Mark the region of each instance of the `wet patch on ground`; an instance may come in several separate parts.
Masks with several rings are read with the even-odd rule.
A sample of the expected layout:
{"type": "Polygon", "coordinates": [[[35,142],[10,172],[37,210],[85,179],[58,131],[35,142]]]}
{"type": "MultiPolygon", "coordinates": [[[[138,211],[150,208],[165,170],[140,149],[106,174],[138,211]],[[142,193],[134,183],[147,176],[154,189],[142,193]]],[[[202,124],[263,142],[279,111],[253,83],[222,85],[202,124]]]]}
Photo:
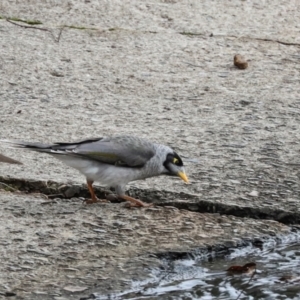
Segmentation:
{"type": "Polygon", "coordinates": [[[178,255],[178,257],[194,251],[224,251],[228,248],[242,246],[247,241],[260,239],[264,236],[273,236],[290,232],[290,228],[280,223],[270,220],[259,220],[214,214],[193,212],[168,206],[143,209],[127,209],[124,203],[114,203],[87,205],[79,197],[68,199],[55,198],[50,200],[39,193],[10,192],[1,190],[0,195],[0,204],[1,210],[0,225],[3,229],[0,234],[1,254],[0,262],[3,267],[0,280],[7,283],[2,288],[1,293],[11,292],[23,299],[50,299],[72,294],[81,295],[96,291],[101,292],[118,291],[130,286],[132,281],[150,278],[149,270],[161,267],[163,257],[178,255]]]}
{"type": "Polygon", "coordinates": [[[249,299],[298,299],[300,276],[299,272],[300,258],[299,248],[300,234],[299,228],[294,228],[291,233],[283,236],[265,238],[258,243],[247,242],[242,248],[229,248],[225,251],[201,252],[192,252],[184,256],[164,258],[162,262],[163,267],[151,269],[152,278],[133,282],[131,289],[125,289],[120,292],[103,294],[97,293],[90,295],[87,299],[107,300],[112,299],[182,299],[188,300],[193,299],[222,299],[226,300],[249,299]],[[228,269],[234,270],[233,266],[250,264],[255,267],[244,272],[229,272],[228,269]]]}

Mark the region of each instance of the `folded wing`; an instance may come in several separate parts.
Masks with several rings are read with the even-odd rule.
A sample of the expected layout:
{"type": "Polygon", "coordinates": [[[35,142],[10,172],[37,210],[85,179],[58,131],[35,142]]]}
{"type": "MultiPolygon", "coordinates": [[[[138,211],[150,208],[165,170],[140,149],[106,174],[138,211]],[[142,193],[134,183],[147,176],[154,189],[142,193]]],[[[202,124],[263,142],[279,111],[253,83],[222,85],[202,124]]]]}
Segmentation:
{"type": "Polygon", "coordinates": [[[154,144],[146,140],[130,136],[117,136],[115,137],[110,137],[90,139],[72,143],[56,143],[51,145],[47,144],[16,141],[2,141],[11,144],[15,148],[24,148],[35,151],[48,153],[54,156],[59,155],[75,156],[114,165],[119,165],[125,167],[141,167],[150,159],[155,155],[155,149],[154,144]]]}
{"type": "Polygon", "coordinates": [[[154,156],[155,152],[154,145],[147,141],[139,138],[126,136],[120,137],[113,137],[103,138],[96,141],[90,142],[84,142],[77,145],[72,151],[72,153],[78,155],[92,159],[104,163],[118,165],[125,167],[142,167],[148,160],[154,156]]]}

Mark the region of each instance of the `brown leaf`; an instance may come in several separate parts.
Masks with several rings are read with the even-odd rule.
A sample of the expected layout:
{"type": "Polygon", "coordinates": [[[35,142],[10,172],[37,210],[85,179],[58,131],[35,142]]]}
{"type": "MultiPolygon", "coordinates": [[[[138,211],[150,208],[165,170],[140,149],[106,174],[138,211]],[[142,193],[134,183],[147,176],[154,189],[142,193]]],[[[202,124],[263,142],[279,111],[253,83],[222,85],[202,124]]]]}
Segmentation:
{"type": "Polygon", "coordinates": [[[248,66],[248,62],[239,54],[238,54],[234,56],[234,64],[237,68],[242,69],[246,69],[248,66]]]}
{"type": "Polygon", "coordinates": [[[243,266],[232,266],[228,269],[227,270],[228,272],[239,273],[243,273],[244,271],[243,266]]]}
{"type": "Polygon", "coordinates": [[[242,266],[232,266],[226,270],[228,272],[232,274],[240,274],[251,273],[256,270],[256,264],[252,262],[250,263],[248,263],[242,266]]]}

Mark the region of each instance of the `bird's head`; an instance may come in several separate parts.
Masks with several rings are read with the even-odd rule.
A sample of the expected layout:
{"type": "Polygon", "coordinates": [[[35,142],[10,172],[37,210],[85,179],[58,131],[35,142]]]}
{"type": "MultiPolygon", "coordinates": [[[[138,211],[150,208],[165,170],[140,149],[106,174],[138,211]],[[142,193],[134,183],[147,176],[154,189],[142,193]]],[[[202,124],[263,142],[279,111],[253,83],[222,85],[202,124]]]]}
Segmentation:
{"type": "Polygon", "coordinates": [[[188,183],[189,182],[186,174],[184,168],[182,160],[180,157],[176,152],[172,152],[167,154],[166,159],[164,162],[164,166],[167,171],[167,175],[175,176],[179,176],[182,180],[188,183]]]}

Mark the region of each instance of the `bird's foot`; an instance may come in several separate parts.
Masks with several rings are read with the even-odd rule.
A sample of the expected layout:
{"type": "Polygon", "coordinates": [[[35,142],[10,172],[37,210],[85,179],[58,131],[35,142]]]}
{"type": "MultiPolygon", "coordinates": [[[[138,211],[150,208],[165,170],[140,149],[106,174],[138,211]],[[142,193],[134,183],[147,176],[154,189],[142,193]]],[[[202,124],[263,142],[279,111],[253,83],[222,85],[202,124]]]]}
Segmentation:
{"type": "Polygon", "coordinates": [[[93,181],[89,180],[87,180],[87,186],[91,195],[91,199],[87,200],[85,200],[85,203],[88,204],[92,204],[100,202],[110,202],[106,199],[98,199],[96,195],[95,194],[92,184],[93,184],[93,181]]]}
{"type": "Polygon", "coordinates": [[[133,207],[140,208],[147,208],[152,207],[155,205],[152,203],[147,203],[140,201],[140,203],[134,203],[127,201],[126,202],[125,206],[128,208],[135,208],[133,207]]]}
{"type": "Polygon", "coordinates": [[[85,200],[85,203],[88,204],[92,204],[102,202],[102,203],[106,203],[110,202],[106,199],[101,199],[96,198],[92,199],[89,199],[85,200]]]}
{"type": "Polygon", "coordinates": [[[145,207],[151,207],[155,204],[151,203],[146,203],[142,201],[126,195],[121,195],[123,196],[118,196],[122,199],[127,201],[128,208],[129,207],[140,207],[138,208],[145,207]]]}

